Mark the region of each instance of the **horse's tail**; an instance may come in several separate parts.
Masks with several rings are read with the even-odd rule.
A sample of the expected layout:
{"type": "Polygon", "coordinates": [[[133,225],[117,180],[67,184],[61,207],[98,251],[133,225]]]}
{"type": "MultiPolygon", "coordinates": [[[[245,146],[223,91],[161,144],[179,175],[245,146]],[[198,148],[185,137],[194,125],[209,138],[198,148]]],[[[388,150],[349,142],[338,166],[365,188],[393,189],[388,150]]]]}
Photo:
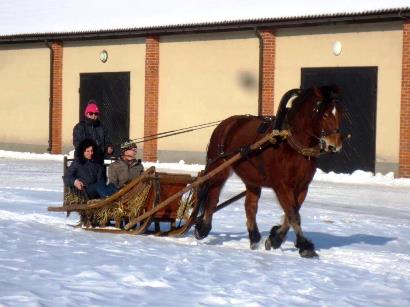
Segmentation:
{"type": "Polygon", "coordinates": [[[287,105],[290,99],[294,96],[299,96],[301,92],[301,89],[295,88],[297,89],[292,89],[285,93],[282,98],[278,107],[277,114],[275,120],[274,126],[273,128],[278,130],[282,129],[283,123],[287,113],[288,109],[287,110],[287,105]]]}

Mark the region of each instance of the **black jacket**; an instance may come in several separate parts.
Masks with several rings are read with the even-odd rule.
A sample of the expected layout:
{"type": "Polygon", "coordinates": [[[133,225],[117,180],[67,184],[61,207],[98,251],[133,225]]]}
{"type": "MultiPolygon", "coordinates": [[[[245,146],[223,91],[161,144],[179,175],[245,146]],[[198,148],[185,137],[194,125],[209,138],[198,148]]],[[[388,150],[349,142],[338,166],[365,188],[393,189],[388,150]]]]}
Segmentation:
{"type": "Polygon", "coordinates": [[[74,187],[74,180],[78,179],[83,182],[86,186],[99,182],[105,183],[104,168],[102,165],[89,160],[87,160],[82,163],[78,160],[74,160],[69,167],[65,176],[64,177],[64,182],[66,186],[74,187]]]}
{"type": "Polygon", "coordinates": [[[103,161],[106,150],[108,146],[112,145],[111,140],[107,134],[106,131],[98,119],[94,122],[90,120],[86,119],[81,121],[74,126],[73,133],[73,144],[76,149],[84,139],[91,139],[96,143],[97,147],[97,153],[95,153],[95,160],[100,163],[103,161]]]}
{"type": "Polygon", "coordinates": [[[105,184],[105,168],[101,164],[97,163],[93,160],[87,160],[84,156],[84,152],[88,147],[92,146],[95,153],[96,146],[95,142],[90,139],[85,139],[80,142],[76,149],[77,157],[76,155],[75,159],[68,168],[64,177],[63,178],[65,186],[74,187],[74,183],[77,178],[87,186],[96,183],[101,182],[105,184]]]}

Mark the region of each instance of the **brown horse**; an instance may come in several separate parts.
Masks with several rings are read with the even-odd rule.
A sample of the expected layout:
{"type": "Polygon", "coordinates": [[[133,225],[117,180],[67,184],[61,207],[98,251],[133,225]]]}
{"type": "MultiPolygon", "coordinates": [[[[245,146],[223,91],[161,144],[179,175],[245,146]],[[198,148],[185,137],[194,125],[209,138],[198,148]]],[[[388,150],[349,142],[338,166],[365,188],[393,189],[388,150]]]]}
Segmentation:
{"type": "Polygon", "coordinates": [[[242,180],[246,187],[245,208],[251,249],[255,249],[261,238],[256,221],[256,215],[262,187],[269,187],[273,189],[284,212],[283,224],[272,227],[270,234],[265,243],[265,249],[279,248],[286,236],[291,225],[296,233],[296,240],[295,245],[302,257],[315,257],[314,244],[303,235],[299,211],[308,191],[308,187],[315,173],[317,157],[322,153],[340,152],[344,138],[339,130],[342,113],[341,107],[338,101],[339,89],[333,85],[302,90],[296,89],[289,91],[283,96],[278,109],[276,120],[266,118],[247,115],[241,116],[233,116],[222,121],[213,132],[207,152],[207,164],[205,170],[205,175],[223,163],[231,156],[239,152],[243,153],[243,158],[214,176],[201,188],[200,197],[204,217],[197,220],[194,233],[197,239],[202,239],[208,235],[212,227],[212,216],[219,199],[221,189],[233,170],[242,180]],[[286,138],[278,139],[276,144],[269,143],[251,152],[248,147],[272,131],[271,129],[287,129],[291,134],[286,138]],[[293,106],[288,107],[291,101],[293,106]]]}

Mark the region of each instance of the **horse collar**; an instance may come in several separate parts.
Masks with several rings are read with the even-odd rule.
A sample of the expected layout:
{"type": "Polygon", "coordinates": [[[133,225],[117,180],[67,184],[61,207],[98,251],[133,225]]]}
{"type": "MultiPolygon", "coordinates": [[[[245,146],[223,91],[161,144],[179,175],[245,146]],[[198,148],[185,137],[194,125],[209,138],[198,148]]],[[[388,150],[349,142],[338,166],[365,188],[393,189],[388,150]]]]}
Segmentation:
{"type": "Polygon", "coordinates": [[[287,139],[287,141],[291,148],[293,149],[300,154],[310,159],[312,157],[317,158],[321,153],[320,146],[318,145],[314,147],[305,147],[298,142],[295,137],[291,134],[290,135],[287,139]]]}

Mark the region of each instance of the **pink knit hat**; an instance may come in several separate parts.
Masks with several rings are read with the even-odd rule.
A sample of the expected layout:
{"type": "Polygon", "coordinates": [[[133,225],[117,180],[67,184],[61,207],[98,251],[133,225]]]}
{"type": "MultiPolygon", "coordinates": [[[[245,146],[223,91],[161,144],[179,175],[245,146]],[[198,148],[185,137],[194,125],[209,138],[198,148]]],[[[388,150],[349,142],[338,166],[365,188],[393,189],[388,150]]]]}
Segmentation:
{"type": "Polygon", "coordinates": [[[92,102],[88,104],[85,109],[84,114],[87,115],[87,113],[99,113],[99,109],[96,103],[94,102],[92,102]]]}

